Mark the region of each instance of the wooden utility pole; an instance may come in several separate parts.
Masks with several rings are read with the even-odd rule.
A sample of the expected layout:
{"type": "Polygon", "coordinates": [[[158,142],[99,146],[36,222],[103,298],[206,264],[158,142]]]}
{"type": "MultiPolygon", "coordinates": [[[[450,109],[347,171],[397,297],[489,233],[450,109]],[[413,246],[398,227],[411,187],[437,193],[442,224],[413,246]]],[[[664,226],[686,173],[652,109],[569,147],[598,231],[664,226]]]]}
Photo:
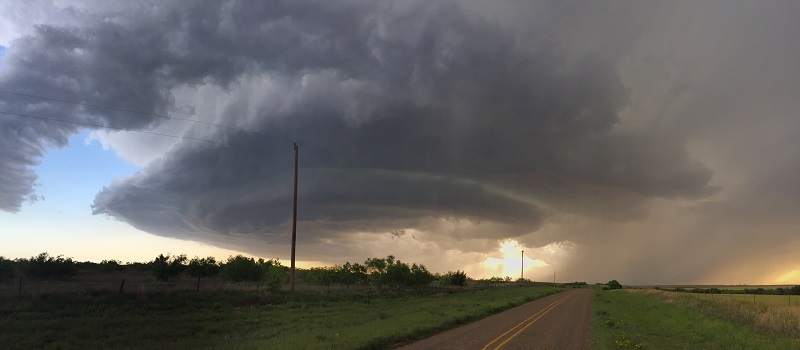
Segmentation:
{"type": "Polygon", "coordinates": [[[296,236],[297,210],[297,199],[298,177],[298,145],[294,142],[294,182],[293,203],[292,230],[291,253],[290,283],[290,291],[294,292],[295,288],[295,258],[296,236]]]}
{"type": "Polygon", "coordinates": [[[521,275],[520,279],[523,279],[524,275],[524,250],[522,250],[521,253],[521,275]]]}

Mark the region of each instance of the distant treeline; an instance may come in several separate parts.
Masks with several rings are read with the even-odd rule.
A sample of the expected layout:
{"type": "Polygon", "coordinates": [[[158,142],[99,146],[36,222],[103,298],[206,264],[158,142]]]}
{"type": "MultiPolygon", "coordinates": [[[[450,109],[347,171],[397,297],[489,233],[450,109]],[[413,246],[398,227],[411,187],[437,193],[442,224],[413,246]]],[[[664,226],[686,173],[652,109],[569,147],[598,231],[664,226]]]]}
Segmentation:
{"type": "Polygon", "coordinates": [[[658,289],[669,291],[678,292],[709,294],[749,294],[772,295],[800,295],[800,285],[798,286],[782,288],[782,287],[772,289],[758,288],[750,289],[746,288],[737,290],[731,289],[720,289],[715,287],[709,288],[676,288],[672,289],[655,287],[658,289]]]}
{"type": "MultiPolygon", "coordinates": [[[[145,263],[125,263],[115,260],[104,260],[99,263],[89,262],[77,262],[72,259],[61,256],[52,256],[45,252],[27,259],[22,258],[11,260],[0,256],[0,281],[18,277],[37,279],[64,278],[75,275],[80,271],[110,272],[129,271],[150,272],[157,280],[166,281],[182,275],[200,278],[216,276],[235,282],[246,281],[262,282],[269,288],[279,288],[289,281],[289,268],[282,265],[278,259],[256,259],[239,255],[229,257],[226,261],[219,262],[213,257],[195,257],[190,259],[184,254],[178,255],[160,254],[152,261],[145,263]]],[[[407,264],[390,255],[385,258],[370,258],[361,263],[355,263],[306,269],[296,269],[297,279],[308,284],[326,286],[371,286],[380,289],[387,287],[398,288],[410,287],[415,288],[427,286],[436,281],[443,286],[464,286],[468,279],[466,273],[460,270],[439,274],[430,273],[423,264],[407,264]]]]}
{"type": "MultiPolygon", "coordinates": [[[[195,257],[190,259],[184,254],[179,255],[161,254],[149,262],[123,263],[117,260],[104,260],[99,263],[91,262],[77,262],[72,259],[61,256],[52,256],[45,252],[28,259],[21,258],[12,260],[0,257],[0,280],[21,277],[35,279],[63,278],[75,275],[80,271],[109,272],[150,272],[157,280],[168,281],[180,276],[189,276],[198,278],[198,286],[201,278],[210,277],[222,278],[234,282],[259,282],[271,289],[276,289],[289,282],[289,267],[282,265],[278,259],[256,259],[240,255],[232,256],[224,261],[218,261],[213,257],[195,257]]],[[[386,288],[423,288],[427,286],[453,287],[464,287],[470,280],[477,285],[524,285],[537,283],[527,279],[513,280],[509,277],[493,277],[488,279],[472,280],[462,270],[450,271],[443,273],[432,273],[422,264],[402,262],[392,255],[382,258],[368,258],[362,263],[345,262],[341,265],[318,267],[307,269],[296,269],[296,277],[299,282],[307,284],[328,287],[337,286],[347,288],[352,286],[373,287],[379,290],[386,288]]],[[[585,286],[586,282],[574,282],[567,285],[575,287],[585,286]]]]}
{"type": "Polygon", "coordinates": [[[448,285],[463,286],[468,278],[463,271],[449,272],[443,275],[430,273],[423,264],[408,264],[396,259],[392,254],[384,258],[370,258],[365,260],[363,264],[346,262],[342,265],[319,267],[299,271],[298,278],[310,283],[329,287],[333,285],[342,285],[347,287],[355,285],[374,286],[380,289],[384,287],[424,287],[437,280],[442,284],[448,285]]]}

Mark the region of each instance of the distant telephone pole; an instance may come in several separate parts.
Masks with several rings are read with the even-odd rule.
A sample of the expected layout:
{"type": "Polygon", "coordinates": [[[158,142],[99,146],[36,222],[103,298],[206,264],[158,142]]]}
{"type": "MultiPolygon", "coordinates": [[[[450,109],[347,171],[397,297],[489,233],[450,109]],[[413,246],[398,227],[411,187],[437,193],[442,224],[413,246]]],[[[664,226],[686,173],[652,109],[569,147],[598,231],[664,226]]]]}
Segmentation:
{"type": "Polygon", "coordinates": [[[298,145],[294,142],[294,181],[293,202],[292,225],[291,255],[290,282],[290,291],[294,292],[295,288],[295,261],[296,239],[297,208],[297,200],[298,178],[298,145]]]}
{"type": "Polygon", "coordinates": [[[522,250],[521,253],[521,275],[520,279],[523,279],[524,275],[524,250],[522,250]]]}

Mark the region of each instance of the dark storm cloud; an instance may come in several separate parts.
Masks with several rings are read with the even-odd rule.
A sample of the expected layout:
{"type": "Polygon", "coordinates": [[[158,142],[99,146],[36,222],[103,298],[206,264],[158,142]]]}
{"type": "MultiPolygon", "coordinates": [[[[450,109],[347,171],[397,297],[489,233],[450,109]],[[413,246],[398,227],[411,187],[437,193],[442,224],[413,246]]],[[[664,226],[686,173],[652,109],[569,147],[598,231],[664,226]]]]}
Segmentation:
{"type": "MultiPolygon", "coordinates": [[[[698,198],[710,193],[711,171],[687,151],[682,140],[619,127],[619,112],[629,104],[630,92],[621,84],[614,62],[592,52],[576,54],[560,46],[554,36],[525,42],[506,29],[447,2],[428,3],[292,1],[249,2],[165,3],[91,16],[79,27],[41,26],[31,35],[15,41],[9,50],[0,81],[18,91],[165,114],[173,107],[172,89],[215,85],[235,99],[248,93],[255,108],[231,105],[213,121],[253,129],[267,136],[207,131],[202,135],[224,141],[232,147],[219,147],[186,140],[132,177],[110,185],[95,197],[94,212],[108,214],[154,234],[216,242],[226,236],[255,235],[269,242],[285,241],[291,201],[291,144],[280,140],[297,141],[301,147],[300,218],[305,240],[314,241],[358,232],[386,232],[423,226],[422,221],[432,218],[449,218],[489,225],[496,230],[480,232],[482,238],[502,239],[536,231],[555,210],[624,221],[641,216],[638,208],[649,198],[698,198]],[[264,81],[264,92],[243,91],[253,81],[264,81]]],[[[25,142],[31,146],[0,154],[3,169],[17,169],[3,179],[2,210],[15,211],[31,192],[35,176],[31,171],[48,145],[63,146],[76,127],[2,118],[4,132],[15,133],[1,142],[25,142]]],[[[134,118],[18,99],[3,99],[4,109],[59,116],[120,127],[147,129],[157,122],[152,118],[134,118]]]]}
{"type": "MultiPolygon", "coordinates": [[[[562,51],[550,45],[521,45],[501,28],[466,15],[457,7],[449,3],[420,4],[398,10],[388,3],[331,5],[294,2],[243,6],[231,1],[218,9],[207,6],[189,7],[167,16],[174,31],[160,34],[173,39],[180,55],[161,54],[157,60],[171,81],[193,84],[202,81],[229,86],[246,74],[265,74],[273,78],[273,96],[265,92],[262,110],[253,124],[266,138],[237,134],[224,136],[234,148],[202,147],[186,143],[130,180],[110,186],[98,195],[94,210],[120,218],[152,233],[190,237],[194,231],[276,235],[287,231],[290,203],[291,146],[276,144],[275,139],[295,139],[301,146],[301,225],[319,234],[370,231],[385,232],[417,225],[425,217],[453,217],[507,225],[505,232],[486,232],[486,238],[512,237],[537,230],[557,194],[570,193],[575,204],[621,190],[630,194],[632,207],[650,196],[693,197],[706,195],[711,172],[688,154],[681,144],[613,130],[627,101],[627,92],[617,76],[612,63],[590,54],[566,60],[562,51]],[[554,190],[537,188],[536,174],[547,174],[562,184],[592,186],[594,193],[573,192],[569,186],[554,190]]],[[[612,211],[607,217],[627,216],[612,211]]],[[[225,119],[240,118],[231,112],[225,119]]]]}
{"type": "MultiPolygon", "coordinates": [[[[151,48],[146,41],[132,40],[132,29],[107,23],[99,19],[93,25],[81,28],[69,27],[38,26],[33,34],[14,41],[5,53],[0,70],[0,85],[4,91],[11,91],[17,94],[0,93],[0,111],[8,113],[0,115],[0,130],[3,134],[0,156],[0,164],[4,174],[0,186],[0,209],[9,212],[19,211],[24,200],[35,197],[34,184],[37,177],[33,170],[49,147],[61,148],[67,145],[69,136],[81,129],[79,124],[45,121],[24,116],[70,121],[75,123],[107,126],[113,128],[147,128],[159,119],[140,114],[120,112],[23,96],[18,94],[47,96],[53,99],[88,103],[147,113],[165,113],[171,98],[166,87],[169,82],[157,73],[152,65],[151,48]]],[[[158,37],[158,33],[151,33],[152,38],[158,37]]]]}

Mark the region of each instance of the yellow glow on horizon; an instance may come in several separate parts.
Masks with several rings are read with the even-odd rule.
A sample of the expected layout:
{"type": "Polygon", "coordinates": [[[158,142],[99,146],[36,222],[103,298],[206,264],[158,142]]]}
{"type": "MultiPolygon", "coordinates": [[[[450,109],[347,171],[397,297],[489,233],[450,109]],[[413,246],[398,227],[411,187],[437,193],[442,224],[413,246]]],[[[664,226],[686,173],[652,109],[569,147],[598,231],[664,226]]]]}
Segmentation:
{"type": "MultiPolygon", "coordinates": [[[[501,241],[499,251],[502,257],[498,258],[490,257],[485,260],[482,264],[485,270],[490,273],[494,272],[494,276],[499,277],[503,277],[507,276],[515,279],[520,277],[523,261],[525,271],[540,267],[549,266],[546,262],[526,256],[523,257],[522,251],[526,249],[515,240],[511,239],[509,240],[501,241]]],[[[533,253],[534,249],[528,249],[529,252],[533,253]]]]}
{"type": "Polygon", "coordinates": [[[800,281],[800,269],[797,269],[784,273],[777,277],[776,282],[774,283],[781,284],[796,284],[799,279],[800,281]]]}

